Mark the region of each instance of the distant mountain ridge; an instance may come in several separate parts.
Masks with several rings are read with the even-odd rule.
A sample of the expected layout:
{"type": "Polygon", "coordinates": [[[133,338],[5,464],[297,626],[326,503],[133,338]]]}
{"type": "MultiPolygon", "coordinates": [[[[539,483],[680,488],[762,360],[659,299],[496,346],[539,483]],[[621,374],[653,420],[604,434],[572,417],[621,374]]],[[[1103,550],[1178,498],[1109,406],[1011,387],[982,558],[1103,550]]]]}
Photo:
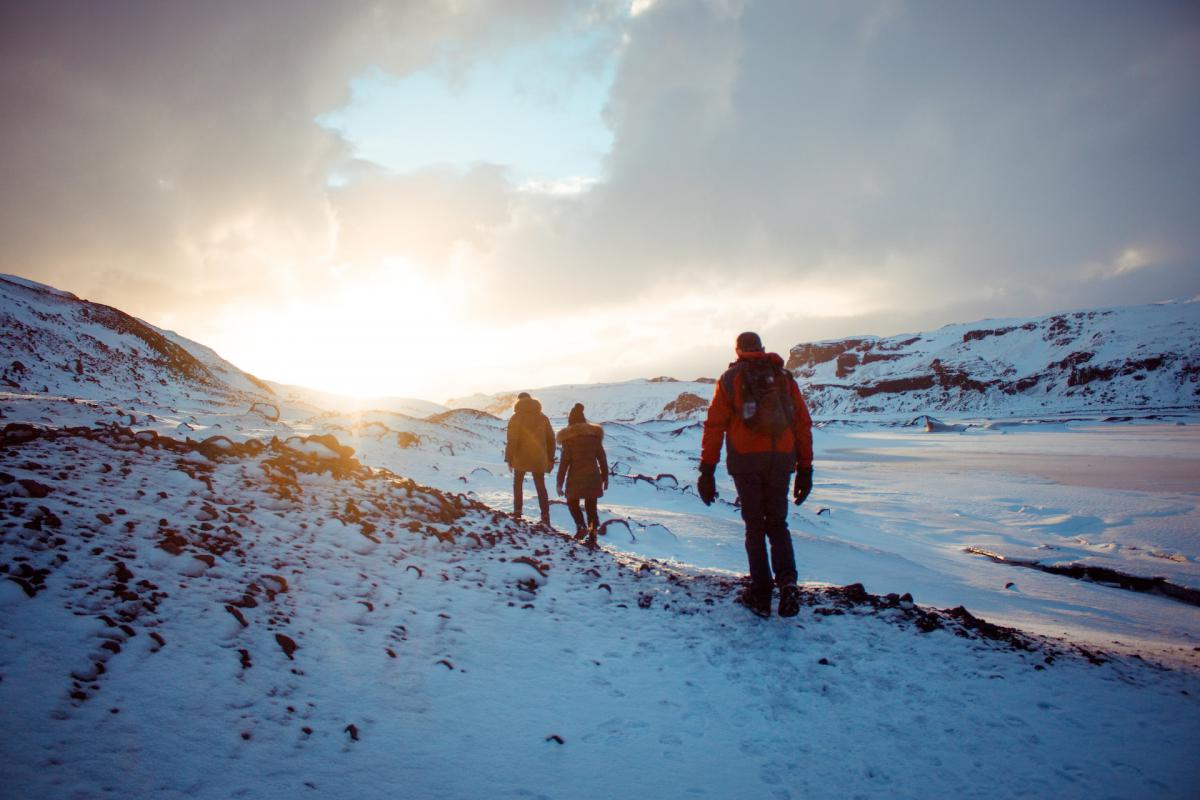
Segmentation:
{"type": "MultiPolygon", "coordinates": [[[[1081,413],[1110,414],[1200,410],[1200,301],[1194,300],[948,325],[935,331],[883,337],[863,336],[798,344],[789,351],[786,365],[796,375],[814,416],[828,419],[856,415],[1047,415],[1081,413]]],[[[474,409],[507,419],[518,390],[457,398],[442,404],[412,398],[376,398],[366,401],[263,381],[228,362],[208,347],[151,325],[124,312],[24,278],[0,274],[0,391],[170,406],[185,400],[257,407],[269,418],[285,404],[319,411],[353,413],[370,409],[422,418],[456,409],[474,409]]],[[[620,382],[528,388],[552,418],[563,419],[576,402],[584,403],[589,420],[635,423],[702,420],[714,389],[711,377],[687,381],[659,377],[620,382]]]]}
{"type": "MultiPolygon", "coordinates": [[[[583,403],[587,418],[596,421],[641,422],[658,419],[690,419],[707,407],[713,391],[712,380],[701,378],[691,382],[664,377],[610,383],[574,384],[527,389],[538,400],[550,418],[565,418],[575,403],[583,403]]],[[[451,408],[474,408],[507,419],[519,394],[516,390],[488,395],[478,394],[446,401],[451,408]]]]}
{"type": "Polygon", "coordinates": [[[799,344],[791,349],[787,363],[801,384],[814,416],[940,412],[947,413],[1060,413],[1200,409],[1200,302],[1189,301],[1070,312],[1022,319],[1008,319],[949,325],[931,332],[884,337],[864,336],[799,344]]]}
{"type": "Polygon", "coordinates": [[[434,402],[416,398],[398,397],[380,397],[360,398],[293,385],[282,384],[268,380],[266,383],[283,402],[306,404],[327,410],[348,413],[364,411],[376,411],[402,414],[419,419],[443,413],[449,410],[447,406],[434,402]]]}

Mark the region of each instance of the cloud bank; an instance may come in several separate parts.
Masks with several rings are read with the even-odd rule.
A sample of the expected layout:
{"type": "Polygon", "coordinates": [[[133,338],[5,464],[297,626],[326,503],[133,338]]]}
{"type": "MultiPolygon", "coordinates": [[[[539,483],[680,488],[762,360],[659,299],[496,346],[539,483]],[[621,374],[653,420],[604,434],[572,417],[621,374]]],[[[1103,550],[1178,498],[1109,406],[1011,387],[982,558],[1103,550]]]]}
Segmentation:
{"type": "MultiPolygon", "coordinates": [[[[0,9],[0,176],[0,267],[111,304],[216,346],[224,355],[272,378],[270,350],[241,349],[239,328],[260,316],[282,327],[341,298],[440,284],[444,305],[407,326],[387,315],[367,328],[375,339],[427,337],[465,350],[454,367],[429,362],[413,386],[431,395],[666,372],[716,372],[738,330],[758,327],[779,350],[803,339],[930,327],[957,320],[1191,296],[1200,292],[1200,13],[1192,2],[960,3],[659,2],[628,4],[555,2],[279,3],[11,3],[0,9]],[[399,174],[359,160],[354,145],[316,121],[348,103],[350,81],[370,68],[401,76],[438,64],[450,78],[497,52],[582,34],[606,43],[617,70],[605,111],[613,146],[596,181],[560,176],[584,191],[543,191],[519,183],[505,164],[431,165],[399,174]],[[502,343],[466,384],[454,382],[483,335],[502,343]]],[[[363,326],[333,324],[323,333],[341,348],[362,344],[363,326]]],[[[355,314],[331,307],[327,321],[355,314]]]]}

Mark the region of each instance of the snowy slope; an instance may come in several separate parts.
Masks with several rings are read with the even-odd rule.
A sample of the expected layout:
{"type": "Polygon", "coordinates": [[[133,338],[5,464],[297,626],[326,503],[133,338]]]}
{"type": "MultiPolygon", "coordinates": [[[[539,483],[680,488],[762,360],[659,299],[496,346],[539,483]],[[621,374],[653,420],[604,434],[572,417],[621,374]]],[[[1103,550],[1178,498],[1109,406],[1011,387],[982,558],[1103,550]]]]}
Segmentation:
{"type": "Polygon", "coordinates": [[[992,627],[960,609],[941,612],[847,589],[808,588],[802,613],[791,622],[754,620],[729,600],[737,582],[720,573],[699,573],[584,548],[563,537],[519,522],[465,497],[425,488],[390,472],[369,469],[328,438],[301,438],[270,444],[193,443],[109,426],[68,431],[11,426],[0,440],[2,502],[0,607],[0,722],[22,734],[0,740],[6,783],[20,797],[445,797],[711,797],[1188,796],[1195,786],[1200,680],[1192,671],[1163,671],[1138,661],[992,627]]]}
{"type": "Polygon", "coordinates": [[[146,407],[178,405],[182,402],[247,405],[271,399],[272,391],[261,381],[229,364],[207,347],[155,327],[111,307],[82,300],[71,294],[14,276],[0,275],[0,328],[5,332],[0,350],[0,384],[15,392],[62,396],[146,407]]]}
{"type": "Polygon", "coordinates": [[[1200,408],[1200,302],[1183,302],[1064,313],[1038,318],[993,320],[946,326],[934,332],[883,337],[868,336],[801,344],[791,349],[787,364],[800,381],[814,415],[826,417],[859,414],[929,413],[1028,414],[1146,411],[1200,408]]]}

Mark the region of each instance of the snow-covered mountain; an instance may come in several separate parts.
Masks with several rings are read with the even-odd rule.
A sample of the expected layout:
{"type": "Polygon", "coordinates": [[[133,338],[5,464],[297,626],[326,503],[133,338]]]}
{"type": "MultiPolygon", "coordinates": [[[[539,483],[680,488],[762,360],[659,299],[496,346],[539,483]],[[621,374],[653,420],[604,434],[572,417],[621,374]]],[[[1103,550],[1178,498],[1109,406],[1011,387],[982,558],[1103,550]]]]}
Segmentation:
{"type": "Polygon", "coordinates": [[[248,406],[257,401],[271,401],[274,393],[266,383],[230,364],[207,347],[151,325],[114,308],[80,299],[72,294],[16,276],[0,275],[0,328],[5,334],[0,356],[0,382],[6,390],[86,399],[166,405],[186,400],[248,406]]]}
{"type": "MultiPolygon", "coordinates": [[[[1147,413],[1200,409],[1200,302],[1192,301],[1081,311],[1029,318],[989,320],[949,325],[935,331],[891,336],[862,336],[798,344],[787,354],[786,365],[797,377],[814,417],[828,419],[859,415],[888,417],[936,414],[989,416],[1147,413]]],[[[557,386],[529,389],[552,418],[564,417],[575,402],[583,402],[591,419],[631,422],[702,419],[713,392],[713,378],[690,381],[656,378],[613,383],[557,386]]],[[[478,408],[503,418],[511,412],[518,391],[451,399],[447,406],[478,408]]],[[[715,365],[717,375],[725,365],[715,365]]]]}
{"type": "Polygon", "coordinates": [[[800,344],[791,349],[787,364],[800,381],[814,415],[828,417],[859,414],[942,413],[997,414],[1116,413],[1200,408],[1200,302],[1174,302],[1064,313],[1035,318],[992,320],[947,326],[932,332],[881,337],[865,336],[800,344]]]}
{"type": "MultiPolygon", "coordinates": [[[[565,418],[575,403],[583,403],[588,419],[634,423],[655,420],[691,419],[705,410],[713,392],[713,379],[702,378],[692,381],[681,381],[668,376],[611,383],[560,385],[527,390],[542,403],[544,412],[551,418],[565,418]]],[[[511,415],[519,390],[488,395],[478,394],[449,400],[447,405],[454,408],[473,408],[503,417],[511,415]]]]}
{"type": "MultiPolygon", "coordinates": [[[[1200,409],[1200,302],[1174,302],[950,325],[931,332],[880,337],[866,336],[799,344],[791,349],[786,362],[801,384],[815,418],[930,414],[987,415],[1117,414],[1200,409]]],[[[367,401],[263,381],[237,368],[205,346],[143,322],[120,311],[23,278],[0,275],[0,323],[6,334],[0,354],[0,381],[7,390],[136,404],[151,412],[155,407],[202,403],[242,406],[275,418],[285,404],[313,416],[326,411],[357,413],[370,410],[423,418],[454,408],[472,408],[506,419],[519,390],[451,399],[445,405],[415,398],[379,398],[367,401]]],[[[613,383],[566,385],[529,389],[553,419],[564,419],[575,402],[583,402],[589,419],[638,423],[653,420],[701,420],[714,389],[711,377],[687,381],[661,377],[613,383]]]]}

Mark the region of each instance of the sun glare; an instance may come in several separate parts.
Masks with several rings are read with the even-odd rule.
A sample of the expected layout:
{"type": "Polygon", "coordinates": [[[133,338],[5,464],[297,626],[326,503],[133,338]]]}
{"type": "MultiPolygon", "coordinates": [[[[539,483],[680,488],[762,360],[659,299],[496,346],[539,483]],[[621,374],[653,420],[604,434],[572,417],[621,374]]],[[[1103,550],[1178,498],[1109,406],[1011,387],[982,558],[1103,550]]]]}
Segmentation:
{"type": "Polygon", "coordinates": [[[438,358],[438,342],[447,337],[451,316],[448,298],[453,291],[453,285],[435,282],[409,271],[396,270],[369,282],[343,283],[329,296],[298,298],[280,305],[233,309],[226,316],[222,339],[236,332],[237,341],[227,348],[237,354],[235,361],[251,372],[276,381],[357,397],[399,396],[414,392],[429,394],[429,369],[438,358]]]}
{"type": "Polygon", "coordinates": [[[357,398],[408,397],[440,402],[469,394],[567,383],[645,377],[638,371],[658,373],[682,351],[699,343],[723,341],[730,329],[741,328],[752,318],[764,329],[800,317],[811,319],[858,315],[873,310],[879,303],[878,291],[866,281],[837,287],[797,283],[738,294],[718,285],[700,292],[651,291],[628,306],[572,311],[537,321],[474,319],[477,286],[462,273],[431,274],[403,265],[381,268],[368,275],[348,269],[323,296],[297,296],[286,302],[231,308],[214,323],[219,328],[199,334],[224,356],[261,378],[357,398]]]}

